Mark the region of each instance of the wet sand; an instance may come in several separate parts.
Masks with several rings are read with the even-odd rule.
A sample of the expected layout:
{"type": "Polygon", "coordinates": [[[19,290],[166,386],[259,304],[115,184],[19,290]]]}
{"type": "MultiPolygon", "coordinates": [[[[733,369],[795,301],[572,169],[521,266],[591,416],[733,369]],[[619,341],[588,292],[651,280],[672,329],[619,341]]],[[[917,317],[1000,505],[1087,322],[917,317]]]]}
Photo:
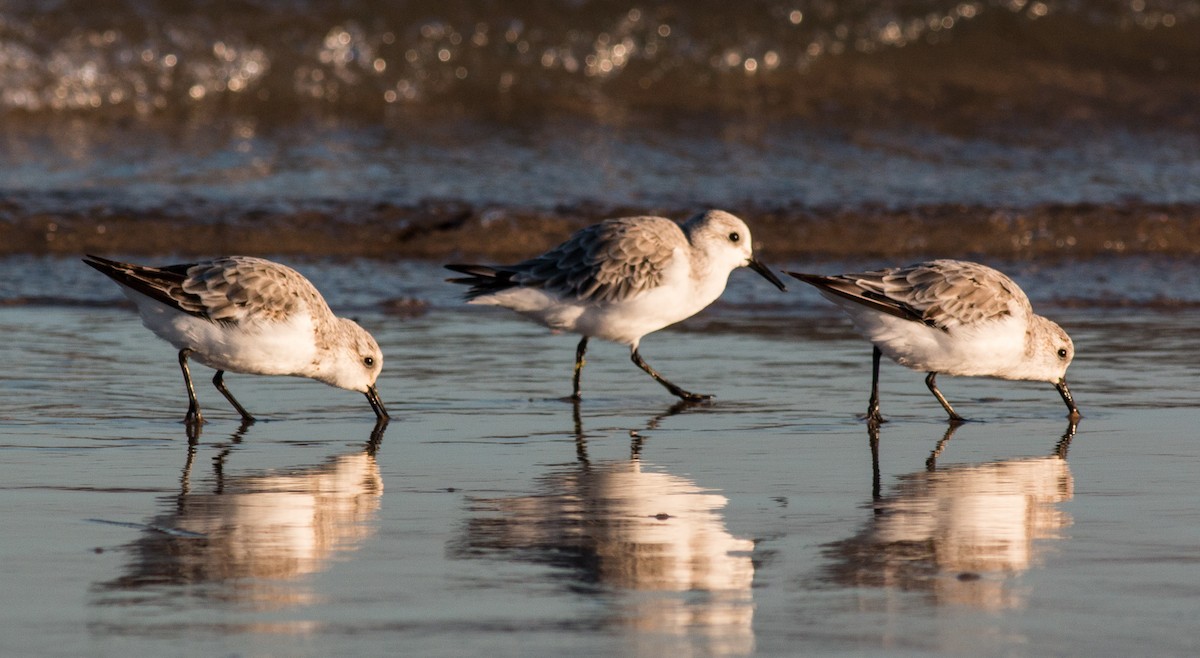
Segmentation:
{"type": "MultiPolygon", "coordinates": [[[[676,381],[718,397],[710,404],[682,408],[629,362],[626,349],[597,342],[589,358],[579,410],[557,399],[569,389],[574,342],[499,312],[462,306],[436,264],[327,259],[295,262],[325,291],[335,309],[353,314],[379,338],[387,359],[379,389],[394,419],[380,436],[362,396],[305,380],[229,375],[227,384],[262,421],[245,429],[199,373],[200,396],[210,422],[192,447],[180,421],[186,405],[174,352],[148,334],[111,284],[71,258],[0,258],[4,297],[66,294],[94,305],[41,304],[0,307],[1,426],[1,564],[0,653],[7,655],[390,655],[397,651],[428,656],[557,654],[696,655],[896,654],[1061,655],[1185,655],[1197,651],[1194,623],[1200,581],[1195,568],[1195,409],[1200,403],[1192,316],[1154,303],[1165,291],[1184,304],[1200,300],[1190,259],[1129,258],[1037,264],[1005,263],[1039,308],[1071,332],[1079,353],[1068,375],[1084,417],[1073,432],[1050,385],[945,377],[941,388],[972,421],[950,434],[920,375],[885,363],[881,385],[886,423],[876,437],[860,422],[870,379],[870,350],[831,306],[807,290],[780,293],[748,272],[735,273],[723,302],[676,328],[647,337],[641,354],[676,381]],[[426,313],[400,317],[384,310],[396,296],[422,299],[426,313]]],[[[803,264],[821,272],[868,264],[857,260],[803,264]]]]}
{"type": "MultiPolygon", "coordinates": [[[[573,231],[608,217],[654,214],[685,220],[696,208],[578,205],[545,210],[454,202],[430,202],[408,206],[331,202],[297,213],[199,204],[183,213],[169,209],[36,212],[11,199],[3,209],[8,220],[0,225],[0,255],[23,254],[73,255],[86,253],[123,254],[148,257],[226,254],[434,259],[471,258],[502,261],[527,258],[559,243],[573,231]]],[[[869,257],[892,261],[947,254],[1004,259],[1022,258],[1051,259],[1130,255],[1189,256],[1200,254],[1200,205],[1131,203],[1113,204],[1044,204],[1026,208],[938,205],[893,209],[883,207],[814,209],[799,205],[774,207],[747,205],[725,207],[747,220],[763,255],[778,259],[819,259],[869,257]]]]}

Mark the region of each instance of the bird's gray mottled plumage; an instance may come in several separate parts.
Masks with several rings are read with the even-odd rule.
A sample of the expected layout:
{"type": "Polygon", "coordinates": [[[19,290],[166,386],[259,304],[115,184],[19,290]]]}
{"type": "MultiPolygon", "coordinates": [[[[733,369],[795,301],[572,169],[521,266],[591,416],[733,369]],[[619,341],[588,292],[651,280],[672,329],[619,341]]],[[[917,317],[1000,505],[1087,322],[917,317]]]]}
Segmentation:
{"type": "Polygon", "coordinates": [[[838,304],[850,315],[858,329],[874,344],[872,390],[867,416],[871,422],[882,422],[878,399],[879,360],[883,353],[903,366],[927,372],[926,384],[954,423],[963,421],[935,385],[938,373],[967,376],[988,376],[1014,380],[1046,381],[1054,384],[1067,406],[1073,423],[1080,416],[1065,379],[1065,373],[1074,356],[1074,345],[1067,333],[1056,323],[1034,313],[1028,297],[1008,276],[987,266],[967,261],[936,260],[903,267],[831,276],[796,273],[789,274],[818,288],[824,296],[838,304]]]}
{"type": "Polygon", "coordinates": [[[204,262],[156,267],[129,264],[90,255],[83,262],[117,282],[138,307],[144,326],[179,349],[179,360],[189,395],[189,409],[185,420],[191,427],[203,422],[187,362],[192,358],[217,370],[213,383],[247,421],[254,418],[237,402],[222,381],[225,371],[253,374],[305,376],[334,386],[365,393],[379,420],[388,418],[375,386],[384,359],[374,337],[352,320],[336,317],[312,283],[290,267],[264,259],[233,255],[204,262]]]}
{"type": "Polygon", "coordinates": [[[934,260],[900,268],[830,276],[798,275],[801,279],[826,291],[898,317],[920,322],[947,332],[961,325],[973,325],[1014,315],[1033,316],[1032,307],[1026,295],[1009,277],[994,269],[975,263],[952,260],[934,260]]]}
{"type": "Polygon", "coordinates": [[[653,216],[609,219],[581,230],[561,245],[541,255],[510,266],[496,267],[465,265],[448,265],[450,269],[470,276],[450,281],[472,285],[466,296],[468,300],[517,286],[543,289],[550,293],[584,302],[606,302],[623,300],[660,285],[667,265],[677,248],[688,248],[687,239],[679,225],[668,219],[653,216]]]}
{"type": "Polygon", "coordinates": [[[224,257],[205,262],[158,267],[151,267],[124,263],[90,255],[84,260],[87,264],[136,291],[188,314],[216,322],[236,324],[252,319],[257,322],[280,322],[306,306],[311,310],[318,325],[332,324],[334,318],[319,292],[308,280],[293,269],[259,258],[240,256],[224,257]]]}
{"type": "Polygon", "coordinates": [[[681,225],[667,218],[645,216],[609,219],[576,232],[562,244],[541,255],[510,266],[447,264],[448,269],[468,276],[448,279],[453,283],[470,285],[465,297],[470,303],[506,307],[551,329],[576,333],[583,337],[577,347],[573,399],[579,399],[579,379],[589,338],[596,337],[630,346],[632,361],[675,395],[687,400],[707,399],[675,386],[646,364],[637,350],[643,336],[683,320],[712,304],[724,291],[731,271],[748,266],[781,290],[787,289],[777,276],[753,256],[751,232],[742,220],[725,211],[713,209],[694,215],[681,225]]]}

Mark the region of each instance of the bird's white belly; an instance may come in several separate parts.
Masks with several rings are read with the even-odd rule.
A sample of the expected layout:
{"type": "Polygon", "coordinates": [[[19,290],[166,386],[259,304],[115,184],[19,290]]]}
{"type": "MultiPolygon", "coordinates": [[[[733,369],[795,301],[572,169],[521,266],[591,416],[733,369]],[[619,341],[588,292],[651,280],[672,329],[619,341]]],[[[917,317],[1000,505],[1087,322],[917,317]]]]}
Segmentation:
{"type": "Polygon", "coordinates": [[[900,364],[918,371],[943,373],[948,375],[1005,377],[1024,350],[1024,331],[1014,319],[987,323],[981,326],[952,328],[949,332],[919,323],[865,309],[861,310],[848,308],[858,330],[890,358],[900,364]]]}
{"type": "Polygon", "coordinates": [[[286,322],[266,323],[245,322],[237,324],[221,324],[177,311],[155,301],[143,298],[136,300],[145,326],[178,349],[190,348],[193,352],[192,359],[215,369],[239,373],[265,375],[297,375],[310,368],[316,356],[312,320],[304,314],[291,317],[286,322]]]}
{"type": "Polygon", "coordinates": [[[667,288],[660,288],[642,294],[621,303],[586,307],[577,319],[572,330],[579,334],[592,336],[628,345],[636,344],[643,336],[686,319],[706,307],[708,303],[685,305],[667,288]]]}
{"type": "Polygon", "coordinates": [[[710,304],[713,299],[697,298],[692,291],[682,286],[667,285],[639,293],[625,300],[596,303],[581,302],[573,299],[562,300],[540,289],[516,288],[478,299],[471,303],[503,306],[513,310],[550,328],[604,339],[633,346],[643,336],[690,317],[710,304]]]}
{"type": "Polygon", "coordinates": [[[641,337],[692,316],[709,305],[723,292],[727,278],[715,277],[697,284],[690,276],[686,260],[680,257],[664,272],[663,283],[657,287],[637,293],[626,299],[589,302],[570,297],[561,297],[538,288],[514,288],[475,299],[470,303],[502,306],[513,310],[550,328],[635,346],[641,337]]]}

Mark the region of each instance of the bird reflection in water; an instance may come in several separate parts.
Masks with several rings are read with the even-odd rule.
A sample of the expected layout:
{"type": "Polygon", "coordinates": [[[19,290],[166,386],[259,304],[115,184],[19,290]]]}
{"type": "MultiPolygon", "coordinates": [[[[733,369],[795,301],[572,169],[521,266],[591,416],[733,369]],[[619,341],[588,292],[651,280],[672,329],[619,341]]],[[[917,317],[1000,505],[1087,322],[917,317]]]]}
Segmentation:
{"type": "Polygon", "coordinates": [[[137,524],[145,532],[130,548],[133,558],[120,578],[96,586],[107,597],[98,603],[105,605],[161,603],[168,605],[181,595],[243,605],[253,610],[272,610],[313,601],[315,595],[304,586],[303,577],[320,571],[339,554],[356,549],[375,530],[371,521],[379,509],[383,486],[375,456],[387,424],[377,423],[364,449],[331,458],[321,465],[242,475],[227,475],[225,465],[249,427],[245,424],[220,447],[211,476],[195,482],[192,473],[199,435],[190,435],[188,456],[181,478],[181,493],[167,499],[166,510],[146,524],[137,524]]]}
{"type": "Polygon", "coordinates": [[[1019,609],[1025,606],[1024,594],[1014,578],[1035,565],[1048,540],[1061,538],[1061,530],[1071,524],[1071,517],[1057,506],[1073,496],[1073,480],[1065,457],[1077,427],[1072,423],[1048,456],[939,467],[937,461],[959,426],[951,426],[926,461],[926,470],[899,477],[899,481],[886,496],[880,493],[878,455],[879,437],[877,424],[868,429],[874,467],[873,517],[859,534],[827,546],[826,555],[836,560],[825,573],[827,579],[844,587],[876,587],[928,593],[937,605],[968,605],[987,610],[1019,609]]]}
{"type": "MultiPolygon", "coordinates": [[[[752,586],[754,541],[736,538],[726,529],[721,512],[728,499],[688,479],[655,469],[640,457],[648,439],[643,430],[630,431],[632,453],[629,459],[591,460],[576,403],[575,408],[577,462],[552,469],[538,480],[540,493],[516,498],[474,499],[464,537],[451,547],[451,554],[460,558],[501,558],[549,565],[563,569],[570,591],[601,596],[613,604],[605,609],[602,624],[628,628],[634,654],[661,654],[676,650],[713,655],[742,655],[754,651],[752,586]]],[[[651,420],[646,428],[652,430],[665,418],[695,406],[683,401],[651,420]]]]}

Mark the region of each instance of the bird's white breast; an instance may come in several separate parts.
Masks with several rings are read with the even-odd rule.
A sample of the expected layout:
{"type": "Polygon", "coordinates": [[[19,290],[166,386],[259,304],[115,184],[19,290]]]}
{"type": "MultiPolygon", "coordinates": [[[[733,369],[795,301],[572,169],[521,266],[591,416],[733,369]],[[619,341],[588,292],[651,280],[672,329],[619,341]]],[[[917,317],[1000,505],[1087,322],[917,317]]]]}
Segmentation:
{"type": "Polygon", "coordinates": [[[613,299],[597,302],[581,300],[573,296],[555,294],[539,288],[514,288],[475,299],[471,303],[502,306],[518,312],[553,329],[572,332],[635,346],[642,336],[688,318],[712,303],[723,291],[728,276],[699,280],[692,276],[691,263],[683,248],[677,248],[663,272],[661,285],[637,292],[623,299],[613,299]]]}
{"type": "Polygon", "coordinates": [[[255,322],[252,318],[238,323],[218,323],[182,312],[123,287],[128,297],[137,304],[144,326],[180,350],[187,348],[193,350],[193,359],[215,369],[248,374],[273,375],[306,375],[312,368],[317,355],[314,340],[314,322],[307,312],[293,314],[278,322],[255,322]]]}
{"type": "Polygon", "coordinates": [[[1006,377],[1021,361],[1024,349],[1026,323],[1023,319],[1010,316],[1001,319],[970,325],[961,325],[948,331],[873,310],[855,303],[830,297],[849,313],[857,329],[891,359],[914,370],[943,373],[949,375],[1006,377]]]}

